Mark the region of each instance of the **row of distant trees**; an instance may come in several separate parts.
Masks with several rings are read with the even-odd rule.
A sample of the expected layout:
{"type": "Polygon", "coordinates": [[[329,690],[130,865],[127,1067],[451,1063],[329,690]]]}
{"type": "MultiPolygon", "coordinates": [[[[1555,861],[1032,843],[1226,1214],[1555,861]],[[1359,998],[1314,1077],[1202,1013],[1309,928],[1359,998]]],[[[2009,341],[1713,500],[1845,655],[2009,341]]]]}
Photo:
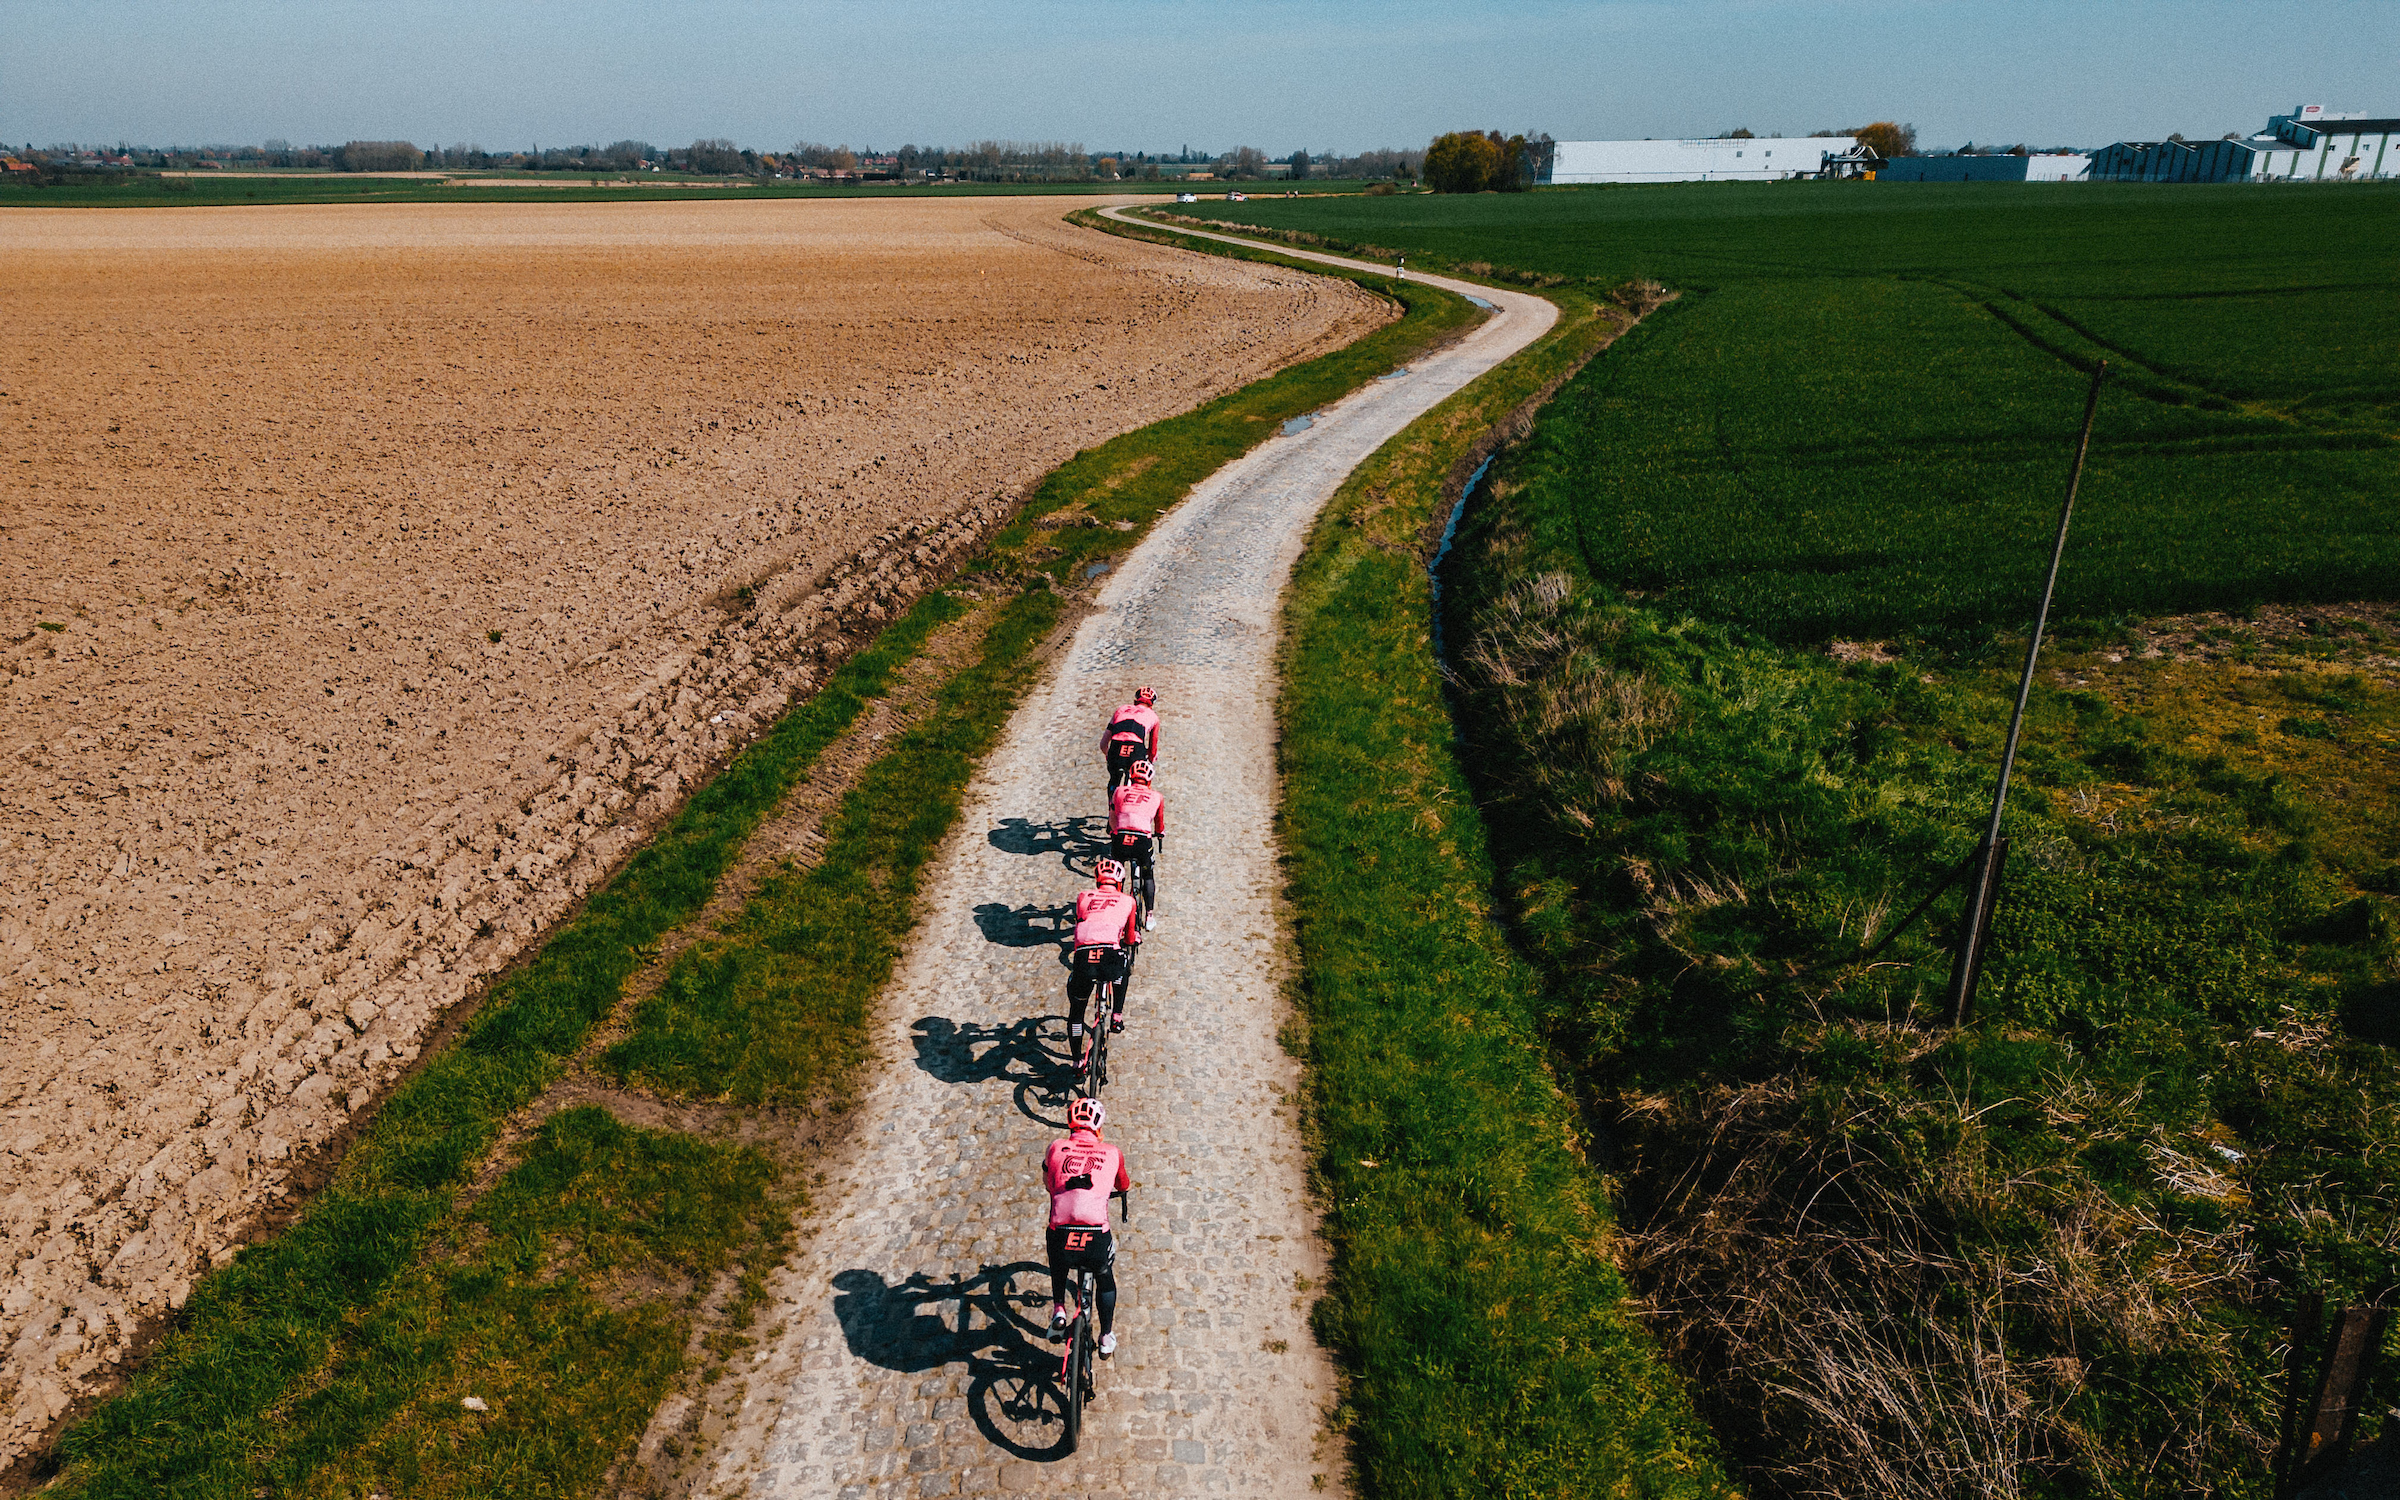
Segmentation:
{"type": "Polygon", "coordinates": [[[151,170],[216,166],[343,171],[482,170],[615,174],[652,169],[720,176],[855,175],[957,178],[982,181],[1161,180],[1202,173],[1224,180],[1339,178],[1415,180],[1421,173],[1424,150],[1389,148],[1351,154],[1296,151],[1279,160],[1253,145],[1220,152],[1184,150],[1177,153],[1095,152],[1073,141],[974,140],[961,146],[902,145],[896,151],[801,140],[784,151],[761,152],[718,137],[669,148],[630,138],[603,145],[537,147],[524,151],[491,151],[475,144],[421,146],[406,140],[355,140],[339,145],[296,145],[280,139],[250,146],[53,148],[43,154],[64,160],[104,151],[110,159],[151,170]]]}
{"type": "Polygon", "coordinates": [[[1434,139],[1423,157],[1423,181],[1437,192],[1468,193],[1487,191],[1512,192],[1527,190],[1548,171],[1555,145],[1547,133],[1506,135],[1496,130],[1451,132],[1434,139]]]}

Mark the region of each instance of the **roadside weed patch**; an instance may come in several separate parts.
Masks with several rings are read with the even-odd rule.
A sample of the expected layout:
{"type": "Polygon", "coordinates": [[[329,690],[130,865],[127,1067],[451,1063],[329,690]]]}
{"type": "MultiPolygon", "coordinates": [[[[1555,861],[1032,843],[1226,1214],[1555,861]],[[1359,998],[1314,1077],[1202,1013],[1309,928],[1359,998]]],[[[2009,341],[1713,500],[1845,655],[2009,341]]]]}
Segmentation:
{"type": "Polygon", "coordinates": [[[1622,1306],[1624,1289],[1609,1261],[1606,1186],[1585,1159],[1577,1112],[1551,1076],[1540,978],[1512,955],[1488,908],[1491,874],[1481,826],[1454,758],[1439,666],[1431,653],[1424,540],[1462,463],[1507,417],[1604,342],[1612,328],[1586,299],[1566,298],[1559,330],[1401,434],[1356,473],[1321,518],[1288,595],[1283,694],[1284,841],[1299,945],[1310,1109],[1336,1272],[1317,1323],[1348,1374],[1341,1417],[1366,1494],[1726,1494],[1707,1435],[1646,1334],[1622,1306]]]}
{"type": "Polygon", "coordinates": [[[1048,591],[1031,591],[1010,602],[985,636],[980,660],[945,684],[932,711],[872,766],[829,821],[821,860],[806,869],[788,869],[767,881],[723,932],[686,950],[657,994],[635,1009],[628,1038],[607,1050],[600,1065],[625,1081],[669,1092],[746,1104],[807,1104],[847,1074],[862,1052],[868,1008],[892,968],[916,915],[917,876],[948,833],[978,759],[995,743],[1027,680],[1030,657],[1059,617],[1060,600],[1048,591]]]}
{"type": "Polygon", "coordinates": [[[446,1238],[447,1247],[410,1270],[364,1319],[350,1347],[278,1426],[279,1461],[268,1466],[278,1489],[299,1495],[533,1496],[589,1491],[634,1441],[681,1368],[702,1291],[736,1258],[771,1268],[784,1242],[789,1207],[775,1196],[776,1166],[754,1150],[625,1126],[602,1108],[582,1107],[552,1116],[527,1156],[446,1238]]]}

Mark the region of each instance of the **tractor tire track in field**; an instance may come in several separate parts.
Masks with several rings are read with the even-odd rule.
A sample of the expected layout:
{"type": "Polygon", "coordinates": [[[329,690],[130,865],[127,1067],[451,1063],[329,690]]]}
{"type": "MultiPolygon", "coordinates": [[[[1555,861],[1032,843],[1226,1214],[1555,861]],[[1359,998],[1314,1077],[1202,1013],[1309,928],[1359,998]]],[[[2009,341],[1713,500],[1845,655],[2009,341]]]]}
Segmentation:
{"type": "Polygon", "coordinates": [[[759,1341],[698,1404],[669,1403],[642,1444],[642,1468],[655,1476],[698,1437],[676,1489],[731,1496],[1304,1494],[1341,1480],[1341,1457],[1322,1432],[1337,1373],[1309,1334],[1308,1305],[1325,1268],[1296,1101],[1299,1068],[1277,1043],[1292,939],[1277,909],[1275,656],[1281,593],[1313,518],[1354,466],[1410,422],[1551,327],[1556,309],[1533,296],[1424,278],[1496,305],[1498,312],[1459,342],[1326,408],[1306,430],[1271,440],[1204,481],[1124,562],[1047,681],[1032,690],[971,787],[960,822],[927,878],[924,916],[872,1022],[877,1057],[847,1138],[828,1161],[796,1254],[774,1279],[759,1341]],[[1144,946],[1105,1098],[1136,1181],[1133,1222],[1119,1230],[1119,1356],[1104,1365],[1078,1454],[1062,1454],[1056,1347],[1040,1336],[1048,1301],[1039,1164],[1069,1098],[1059,934],[1105,830],[1099,726],[1139,681],[1159,688],[1170,837],[1160,866],[1161,922],[1144,946]]]}

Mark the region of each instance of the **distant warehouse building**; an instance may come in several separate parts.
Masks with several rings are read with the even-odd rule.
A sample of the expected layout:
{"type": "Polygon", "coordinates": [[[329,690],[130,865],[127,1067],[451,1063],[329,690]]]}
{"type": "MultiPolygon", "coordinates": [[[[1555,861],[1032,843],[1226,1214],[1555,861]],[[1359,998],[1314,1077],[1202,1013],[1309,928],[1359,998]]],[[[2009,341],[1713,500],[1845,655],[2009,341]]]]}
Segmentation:
{"type": "Polygon", "coordinates": [[[2092,154],[2091,180],[2158,182],[2361,181],[2400,175],[2400,118],[2370,117],[2363,112],[2334,112],[2314,104],[2271,118],[2266,131],[2249,137],[2199,142],[2165,141],[2116,143],[2092,154]]]}
{"type": "Polygon", "coordinates": [[[1852,152],[1857,143],[1853,137],[1812,137],[1804,138],[1674,139],[1663,140],[1556,142],[1547,182],[1558,184],[1649,183],[1692,181],[1768,181],[1816,173],[1827,157],[1852,152]]]}
{"type": "Polygon", "coordinates": [[[2083,181],[2093,162],[2080,152],[2063,154],[1900,157],[1882,162],[1876,169],[1877,181],[1977,182],[2083,181]]]}

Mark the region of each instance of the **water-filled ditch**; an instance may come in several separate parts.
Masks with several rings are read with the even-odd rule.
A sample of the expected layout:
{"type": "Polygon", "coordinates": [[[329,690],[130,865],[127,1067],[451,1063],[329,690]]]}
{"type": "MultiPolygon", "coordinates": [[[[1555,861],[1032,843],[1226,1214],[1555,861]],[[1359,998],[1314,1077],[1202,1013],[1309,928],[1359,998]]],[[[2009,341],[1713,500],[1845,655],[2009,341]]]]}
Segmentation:
{"type": "Polygon", "coordinates": [[[1497,456],[1496,452],[1484,459],[1470,475],[1448,517],[1436,552],[1427,565],[1431,591],[1432,638],[1435,656],[1447,683],[1450,675],[1444,632],[1443,569],[1455,543],[1455,535],[1466,508],[1481,486],[1497,456]]]}

